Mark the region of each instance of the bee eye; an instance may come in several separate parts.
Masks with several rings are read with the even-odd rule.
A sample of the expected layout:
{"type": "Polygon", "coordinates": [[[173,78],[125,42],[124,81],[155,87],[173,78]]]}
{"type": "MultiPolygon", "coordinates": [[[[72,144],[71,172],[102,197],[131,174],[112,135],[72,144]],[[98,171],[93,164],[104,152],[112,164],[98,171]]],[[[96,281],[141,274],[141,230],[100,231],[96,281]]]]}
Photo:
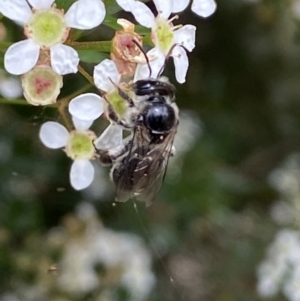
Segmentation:
{"type": "Polygon", "coordinates": [[[159,103],[160,104],[154,104],[148,108],[144,116],[144,120],[145,126],[149,129],[154,132],[160,133],[164,133],[167,132],[174,126],[176,118],[175,115],[173,108],[168,105],[159,103]]]}
{"type": "Polygon", "coordinates": [[[133,91],[134,89],[136,95],[142,96],[147,95],[152,92],[153,86],[152,88],[153,84],[152,81],[148,80],[140,80],[136,82],[135,82],[133,87],[133,91]]]}

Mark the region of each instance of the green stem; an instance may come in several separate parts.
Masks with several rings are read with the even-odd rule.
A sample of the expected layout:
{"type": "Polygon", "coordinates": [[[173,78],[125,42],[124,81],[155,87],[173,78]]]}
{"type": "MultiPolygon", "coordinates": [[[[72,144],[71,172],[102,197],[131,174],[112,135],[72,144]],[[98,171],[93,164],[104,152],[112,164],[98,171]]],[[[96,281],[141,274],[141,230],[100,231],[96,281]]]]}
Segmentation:
{"type": "Polygon", "coordinates": [[[94,81],[92,76],[80,65],[78,65],[78,71],[88,80],[90,84],[94,86],[94,81]]]}
{"type": "Polygon", "coordinates": [[[95,50],[103,52],[110,52],[111,50],[111,41],[99,41],[85,42],[67,41],[66,44],[72,47],[77,50],[95,50]]]}
{"type": "Polygon", "coordinates": [[[0,98],[0,104],[6,104],[21,105],[29,105],[25,99],[10,99],[0,98]]]}
{"type": "Polygon", "coordinates": [[[68,115],[67,109],[69,102],[76,96],[81,94],[91,87],[91,85],[90,84],[86,84],[85,86],[71,94],[59,100],[55,105],[56,106],[61,117],[62,118],[67,129],[70,131],[73,129],[73,125],[69,113],[68,115]]]}

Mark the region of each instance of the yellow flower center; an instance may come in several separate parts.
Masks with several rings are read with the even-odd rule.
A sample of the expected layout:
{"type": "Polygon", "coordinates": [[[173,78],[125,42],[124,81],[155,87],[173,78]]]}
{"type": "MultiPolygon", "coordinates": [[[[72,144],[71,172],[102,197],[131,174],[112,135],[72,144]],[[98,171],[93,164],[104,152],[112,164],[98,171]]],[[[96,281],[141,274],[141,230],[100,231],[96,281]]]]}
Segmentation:
{"type": "Polygon", "coordinates": [[[66,148],[66,152],[68,156],[74,160],[78,158],[81,159],[92,159],[94,155],[95,151],[94,145],[93,145],[92,141],[96,138],[93,132],[88,131],[84,132],[74,131],[72,133],[71,131],[69,138],[66,148]]]}
{"type": "Polygon", "coordinates": [[[41,46],[46,47],[50,47],[57,44],[62,43],[68,38],[69,29],[66,24],[63,13],[59,10],[55,8],[51,8],[46,10],[38,10],[33,13],[29,21],[25,26],[25,33],[27,37],[32,38],[35,42],[41,46]]]}
{"type": "Polygon", "coordinates": [[[111,105],[112,106],[114,111],[118,116],[122,117],[126,112],[128,108],[128,104],[127,103],[119,94],[117,90],[115,90],[110,93],[106,95],[108,101],[111,105]]]}
{"type": "Polygon", "coordinates": [[[153,29],[152,30],[152,36],[154,44],[166,55],[167,55],[170,49],[174,43],[174,33],[172,24],[167,20],[163,18],[158,15],[153,29]]]}

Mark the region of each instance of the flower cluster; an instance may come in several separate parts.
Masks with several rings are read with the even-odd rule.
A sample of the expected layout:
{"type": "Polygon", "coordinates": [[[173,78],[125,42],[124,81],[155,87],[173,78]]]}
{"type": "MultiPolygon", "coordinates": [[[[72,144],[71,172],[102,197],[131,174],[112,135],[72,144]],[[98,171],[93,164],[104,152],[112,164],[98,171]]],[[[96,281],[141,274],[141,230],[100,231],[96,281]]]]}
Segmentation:
{"type": "Polygon", "coordinates": [[[118,283],[127,289],[131,296],[131,300],[145,300],[151,291],[155,283],[155,277],[151,271],[151,258],[142,241],[138,236],[123,232],[116,232],[112,230],[104,228],[98,220],[97,214],[92,206],[86,203],[82,203],[77,210],[77,216],[86,226],[85,230],[74,237],[70,237],[63,253],[60,265],[62,272],[58,278],[58,285],[65,291],[75,294],[90,292],[97,289],[100,281],[105,282],[105,279],[99,279],[99,275],[94,268],[98,265],[103,265],[105,269],[110,270],[114,273],[114,278],[109,281],[118,283]]]}
{"type": "Polygon", "coordinates": [[[300,297],[300,251],[299,253],[300,246],[300,235],[299,231],[287,229],[282,229],[277,235],[274,242],[273,242],[268,251],[268,258],[260,264],[258,271],[258,291],[261,296],[266,297],[271,297],[276,295],[281,289],[289,301],[298,301],[300,297]]]}
{"type": "MultiPolygon", "coordinates": [[[[92,160],[96,158],[95,148],[108,149],[123,145],[123,129],[121,125],[127,123],[131,115],[130,103],[125,99],[124,95],[134,98],[131,89],[132,85],[136,80],[160,77],[169,58],[174,60],[176,81],[181,84],[185,82],[189,64],[188,55],[195,47],[196,26],[192,25],[173,24],[180,18],[176,14],[184,10],[189,4],[190,0],[154,0],[155,14],[144,2],[133,0],[116,0],[119,8],[131,13],[139,25],[139,29],[126,19],[116,19],[106,13],[109,4],[100,0],[76,0],[67,8],[62,0],[1,0],[0,5],[0,13],[13,21],[23,28],[26,39],[11,44],[6,51],[4,58],[4,66],[8,73],[21,76],[24,97],[31,105],[55,105],[65,121],[65,126],[58,123],[49,121],[42,125],[39,136],[44,145],[52,149],[63,148],[68,157],[74,161],[71,167],[70,176],[71,185],[78,190],[88,187],[94,179],[94,169],[92,160]],[[93,93],[81,94],[77,91],[57,102],[63,83],[63,75],[79,72],[100,91],[100,96],[93,93]],[[96,45],[101,52],[109,52],[110,58],[104,58],[94,67],[93,78],[80,64],[80,54],[76,51],[82,49],[94,51],[96,45]],[[110,41],[98,41],[92,42],[78,41],[83,31],[97,28],[102,23],[114,29],[119,28],[110,41]],[[89,129],[101,115],[111,122],[100,135],[89,129]],[[109,118],[111,109],[121,122],[117,123],[109,118]],[[147,40],[148,53],[142,49],[147,40]],[[68,106],[68,117],[63,109],[68,106]]],[[[216,11],[216,4],[214,0],[193,0],[191,6],[193,12],[202,17],[207,18],[216,11]]]]}
{"type": "Polygon", "coordinates": [[[300,183],[299,179],[300,173],[300,158],[299,154],[291,154],[282,165],[271,172],[269,179],[271,185],[279,192],[280,198],[271,209],[271,216],[276,223],[285,227],[278,231],[274,241],[271,245],[268,250],[267,256],[258,268],[258,293],[263,297],[269,298],[274,296],[281,291],[289,301],[296,301],[300,300],[300,233],[299,215],[300,209],[299,205],[300,193],[300,183]]]}
{"type": "Polygon", "coordinates": [[[0,300],[20,300],[24,301],[47,300],[85,300],[91,296],[96,300],[105,300],[109,301],[124,300],[124,293],[126,293],[126,300],[131,301],[147,300],[154,287],[156,279],[151,267],[152,263],[152,257],[143,239],[138,235],[123,231],[117,231],[104,226],[100,220],[96,210],[91,204],[84,202],[76,206],[76,211],[64,216],[62,224],[58,227],[52,228],[46,233],[36,233],[32,235],[30,241],[23,249],[13,250],[11,256],[14,268],[21,273],[14,273],[9,291],[2,290],[0,294],[0,300]],[[30,280],[23,276],[30,274],[30,280]]]}

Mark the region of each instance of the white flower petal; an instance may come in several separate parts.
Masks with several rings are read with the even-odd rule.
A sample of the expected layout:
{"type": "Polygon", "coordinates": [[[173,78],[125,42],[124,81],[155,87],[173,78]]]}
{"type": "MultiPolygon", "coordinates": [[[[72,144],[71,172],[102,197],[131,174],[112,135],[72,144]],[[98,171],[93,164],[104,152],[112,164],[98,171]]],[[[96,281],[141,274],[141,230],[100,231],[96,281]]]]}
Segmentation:
{"type": "Polygon", "coordinates": [[[94,178],[94,168],[92,164],[89,160],[83,159],[76,159],[73,163],[71,167],[70,174],[70,181],[73,188],[77,190],[81,190],[88,187],[92,182],[94,178]]]}
{"type": "Polygon", "coordinates": [[[125,11],[130,12],[133,5],[135,5],[135,0],[116,0],[116,1],[121,8],[125,11]]]}
{"type": "Polygon", "coordinates": [[[85,131],[89,129],[92,124],[94,120],[82,120],[77,118],[73,116],[72,115],[72,120],[74,125],[76,129],[76,130],[81,131],[85,131]]]}
{"type": "Polygon", "coordinates": [[[181,28],[175,31],[174,34],[174,42],[184,46],[188,51],[192,51],[194,49],[195,45],[195,39],[196,27],[193,25],[186,25],[181,28]]]}
{"type": "MultiPolygon", "coordinates": [[[[150,59],[151,74],[151,78],[156,78],[160,75],[159,73],[161,70],[165,63],[165,57],[163,53],[157,48],[154,48],[147,52],[147,56],[150,58],[155,56],[155,59],[150,59]]],[[[134,82],[138,80],[145,79],[150,77],[148,65],[146,64],[138,64],[136,69],[134,78],[134,82]]]]}
{"type": "Polygon", "coordinates": [[[165,18],[168,19],[171,14],[172,10],[172,2],[176,2],[179,0],[153,0],[154,3],[159,14],[165,18]]]}
{"type": "Polygon", "coordinates": [[[33,8],[38,9],[45,9],[50,8],[53,3],[56,0],[28,0],[29,3],[33,8]]]}
{"type": "Polygon", "coordinates": [[[6,70],[10,73],[16,75],[20,75],[25,73],[32,69],[36,65],[39,56],[40,46],[36,44],[32,39],[28,39],[12,44],[7,50],[4,57],[4,65],[6,70]]]}
{"type": "Polygon", "coordinates": [[[172,12],[175,13],[183,11],[188,5],[190,1],[191,0],[175,0],[177,1],[173,1],[172,12]]]}
{"type": "Polygon", "coordinates": [[[18,78],[11,77],[7,77],[0,81],[0,93],[4,98],[11,99],[20,97],[23,93],[21,82],[18,78]]]}
{"type": "Polygon", "coordinates": [[[84,121],[94,120],[101,116],[104,110],[104,101],[101,97],[96,94],[92,93],[85,93],[73,98],[69,104],[69,111],[71,115],[75,117],[84,121]]]}
{"type": "Polygon", "coordinates": [[[215,12],[217,6],[215,1],[213,0],[193,0],[192,6],[191,7],[192,11],[199,15],[200,16],[205,18],[210,16],[211,15],[215,12]]]}
{"type": "Polygon", "coordinates": [[[184,84],[185,80],[189,64],[188,58],[186,52],[182,47],[178,46],[174,48],[172,55],[174,59],[175,71],[175,76],[177,81],[182,84],[183,82],[184,84]]]}
{"type": "Polygon", "coordinates": [[[69,9],[65,15],[65,19],[68,26],[72,28],[80,29],[84,30],[89,29],[96,27],[102,23],[106,14],[105,5],[101,0],[79,0],[74,2],[69,9]]]}
{"type": "Polygon", "coordinates": [[[66,45],[60,44],[59,44],[50,48],[51,65],[53,70],[57,73],[63,75],[71,73],[77,73],[78,69],[79,59],[78,53],[71,47],[66,45]]]}
{"type": "Polygon", "coordinates": [[[55,149],[60,148],[66,146],[69,135],[69,134],[66,128],[60,124],[56,122],[51,122],[51,121],[44,123],[41,127],[39,137],[43,144],[49,148],[55,149]]]}
{"type": "Polygon", "coordinates": [[[100,137],[96,139],[94,143],[97,149],[109,149],[114,148],[122,144],[123,136],[123,130],[121,126],[113,124],[110,124],[104,131],[100,136],[100,137]]]}
{"type": "Polygon", "coordinates": [[[155,21],[155,17],[151,10],[143,3],[138,1],[136,1],[133,6],[132,6],[130,11],[134,16],[137,22],[142,25],[148,28],[150,28],[154,25],[155,21]]]}
{"type": "Polygon", "coordinates": [[[106,92],[109,92],[115,89],[114,83],[118,85],[121,77],[114,62],[108,59],[106,59],[94,67],[94,74],[93,74],[95,85],[100,89],[106,92]]]}
{"type": "Polygon", "coordinates": [[[1,0],[0,3],[0,13],[1,13],[6,17],[12,20],[21,25],[23,25],[27,23],[32,14],[32,13],[31,9],[26,1],[27,0],[1,0]]]}

